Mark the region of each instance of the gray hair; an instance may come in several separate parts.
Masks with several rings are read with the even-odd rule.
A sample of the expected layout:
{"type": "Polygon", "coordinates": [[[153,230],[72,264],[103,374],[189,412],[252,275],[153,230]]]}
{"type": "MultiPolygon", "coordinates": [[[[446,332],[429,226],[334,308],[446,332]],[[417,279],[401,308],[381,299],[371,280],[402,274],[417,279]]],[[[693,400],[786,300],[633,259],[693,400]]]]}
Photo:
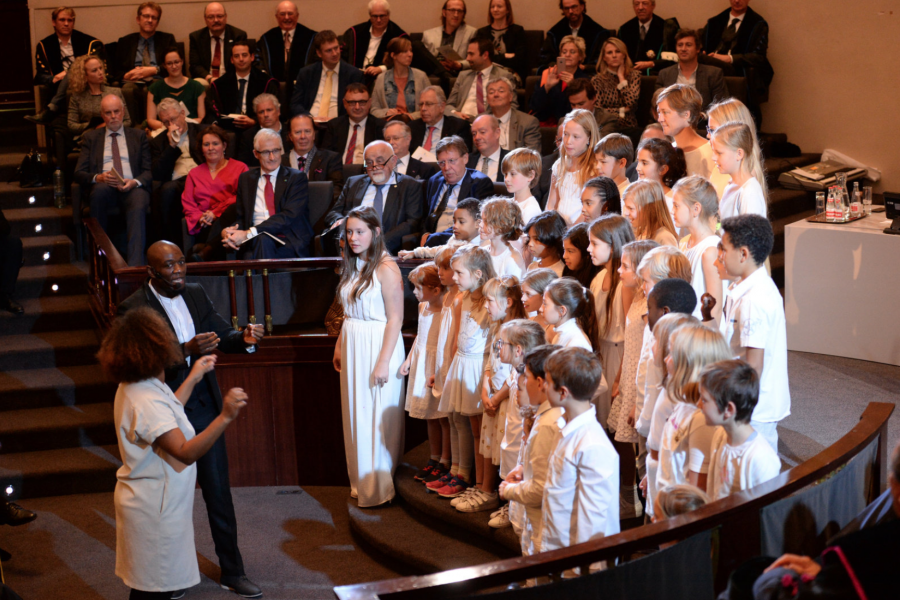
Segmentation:
{"type": "Polygon", "coordinates": [[[276,109],[280,110],[281,106],[279,100],[275,95],[267,93],[262,93],[253,99],[252,103],[252,107],[254,114],[256,113],[259,105],[264,102],[268,101],[272,102],[276,109]]]}
{"type": "Polygon", "coordinates": [[[492,77],[488,83],[488,87],[493,84],[500,82],[505,83],[508,87],[510,94],[514,96],[516,92],[515,84],[508,78],[503,76],[498,77],[492,77]]]}
{"type": "Polygon", "coordinates": [[[402,121],[389,121],[383,128],[383,134],[386,134],[387,128],[394,126],[398,126],[402,128],[404,133],[406,137],[411,137],[411,129],[408,124],[402,121]]]}
{"type": "Polygon", "coordinates": [[[383,140],[374,140],[365,146],[363,155],[365,155],[368,150],[377,146],[382,145],[386,146],[393,154],[393,147],[387,142],[383,140]]]}
{"type": "Polygon", "coordinates": [[[390,3],[385,0],[369,0],[367,7],[367,12],[370,13],[376,5],[382,5],[385,9],[389,16],[391,11],[390,3]]]}
{"type": "Polygon", "coordinates": [[[263,128],[255,134],[253,141],[254,150],[257,150],[258,143],[262,140],[274,140],[278,142],[278,144],[282,151],[284,150],[283,141],[280,134],[271,129],[263,128]]]}
{"type": "Polygon", "coordinates": [[[168,97],[160,101],[157,106],[157,115],[174,110],[176,110],[186,115],[188,112],[186,107],[183,102],[170,97],[168,97]]]}
{"type": "Polygon", "coordinates": [[[434,92],[438,99],[440,103],[445,104],[447,101],[446,96],[443,90],[440,86],[432,85],[425,87],[419,95],[420,99],[424,93],[430,91],[434,92]]]}

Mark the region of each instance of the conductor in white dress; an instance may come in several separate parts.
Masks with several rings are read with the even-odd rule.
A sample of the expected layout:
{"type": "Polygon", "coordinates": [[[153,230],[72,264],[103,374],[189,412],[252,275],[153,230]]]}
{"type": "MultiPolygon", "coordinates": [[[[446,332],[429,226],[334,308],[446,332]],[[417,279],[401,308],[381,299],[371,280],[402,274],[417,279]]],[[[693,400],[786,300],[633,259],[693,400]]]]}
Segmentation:
{"type": "MultiPolygon", "coordinates": [[[[375,208],[365,205],[350,210],[345,221],[346,246],[343,255],[343,268],[338,290],[345,316],[341,332],[337,339],[333,361],[335,369],[340,372],[344,439],[352,498],[358,498],[358,507],[373,507],[391,501],[394,496],[393,475],[399,460],[404,438],[404,378],[398,372],[406,356],[399,336],[403,320],[403,284],[399,267],[386,251],[381,224],[375,208]]],[[[376,195],[374,207],[384,200],[376,195]]]]}
{"type": "Polygon", "coordinates": [[[246,404],[247,395],[239,388],[230,389],[225,397],[221,414],[197,436],[183,409],[194,387],[215,365],[215,356],[205,356],[195,361],[189,374],[174,394],[165,382],[165,369],[184,360],[175,336],[168,324],[152,308],[140,307],[116,320],[101,346],[98,359],[107,375],[119,383],[114,406],[114,417],[123,465],[118,471],[114,500],[116,515],[116,573],[131,590],[129,600],[168,600],[176,592],[198,584],[200,580],[192,520],[196,477],[195,462],[209,450],[246,404]]]}

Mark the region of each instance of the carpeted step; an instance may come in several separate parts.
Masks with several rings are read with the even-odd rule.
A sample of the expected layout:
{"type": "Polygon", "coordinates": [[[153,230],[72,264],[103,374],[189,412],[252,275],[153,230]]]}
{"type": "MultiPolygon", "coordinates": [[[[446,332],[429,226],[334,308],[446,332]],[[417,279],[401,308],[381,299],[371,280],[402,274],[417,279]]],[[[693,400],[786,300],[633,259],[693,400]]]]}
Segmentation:
{"type": "MultiPolygon", "coordinates": [[[[7,335],[16,335],[40,333],[46,332],[79,330],[85,327],[93,325],[93,319],[87,295],[77,295],[22,298],[22,293],[18,293],[21,288],[17,285],[17,296],[25,311],[23,315],[14,315],[4,311],[0,311],[0,331],[7,335]]],[[[17,368],[29,368],[23,366],[17,368]]]]}
{"type": "Polygon", "coordinates": [[[0,455],[86,446],[91,446],[117,443],[113,415],[112,396],[108,396],[106,402],[76,406],[67,406],[48,408],[33,408],[3,411],[0,421],[0,439],[2,443],[0,455]]]}
{"type": "Polygon", "coordinates": [[[802,213],[815,208],[815,194],[798,190],[792,190],[779,187],[769,188],[768,201],[768,218],[773,221],[802,213]]]}
{"type": "Polygon", "coordinates": [[[8,177],[0,177],[0,207],[5,211],[12,209],[19,209],[43,207],[54,207],[54,191],[52,183],[38,188],[23,188],[19,186],[18,181],[8,182],[8,177]]]}
{"type": "Polygon", "coordinates": [[[4,209],[4,214],[9,222],[12,234],[21,238],[37,235],[56,235],[67,234],[72,228],[72,213],[71,208],[58,209],[54,207],[29,207],[31,208],[4,209]]]}
{"type": "Polygon", "coordinates": [[[0,346],[0,371],[4,371],[86,365],[96,364],[94,356],[99,348],[99,341],[97,332],[93,330],[76,330],[74,331],[51,331],[33,334],[7,335],[3,336],[0,346]]]}
{"type": "Polygon", "coordinates": [[[74,262],[75,258],[74,245],[70,238],[64,235],[56,235],[52,236],[34,236],[22,238],[24,264],[31,266],[46,264],[66,264],[74,262]]]}
{"type": "Polygon", "coordinates": [[[114,491],[116,483],[116,471],[121,465],[119,450],[116,444],[109,445],[51,450],[0,455],[0,480],[6,485],[12,485],[18,498],[28,498],[114,491]]]}
{"type": "Polygon", "coordinates": [[[0,372],[0,420],[5,418],[5,411],[35,408],[81,406],[102,402],[111,402],[115,395],[116,386],[106,379],[99,365],[94,364],[85,366],[65,367],[54,369],[29,369],[0,372]]]}
{"type": "Polygon", "coordinates": [[[87,291],[87,265],[83,263],[28,266],[21,268],[16,286],[16,297],[20,299],[48,296],[65,296],[83,294],[87,291]]]}

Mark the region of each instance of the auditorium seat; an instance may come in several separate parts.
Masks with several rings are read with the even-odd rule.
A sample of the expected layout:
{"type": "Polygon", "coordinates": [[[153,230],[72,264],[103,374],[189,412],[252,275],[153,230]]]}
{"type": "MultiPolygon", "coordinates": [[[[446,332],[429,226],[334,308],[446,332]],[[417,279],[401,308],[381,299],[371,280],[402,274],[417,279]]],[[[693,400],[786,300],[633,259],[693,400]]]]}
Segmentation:
{"type": "Polygon", "coordinates": [[[314,231],[320,231],[325,228],[324,217],[332,207],[334,200],[333,193],[334,183],[331,181],[317,181],[313,182],[309,182],[309,220],[314,231]]]}
{"type": "Polygon", "coordinates": [[[503,182],[493,182],[493,189],[494,195],[501,196],[508,196],[509,194],[507,190],[506,184],[503,182]]]}
{"type": "Polygon", "coordinates": [[[349,178],[357,175],[361,175],[365,173],[364,165],[359,164],[342,164],[342,171],[343,173],[342,178],[343,182],[347,182],[349,178]]]}

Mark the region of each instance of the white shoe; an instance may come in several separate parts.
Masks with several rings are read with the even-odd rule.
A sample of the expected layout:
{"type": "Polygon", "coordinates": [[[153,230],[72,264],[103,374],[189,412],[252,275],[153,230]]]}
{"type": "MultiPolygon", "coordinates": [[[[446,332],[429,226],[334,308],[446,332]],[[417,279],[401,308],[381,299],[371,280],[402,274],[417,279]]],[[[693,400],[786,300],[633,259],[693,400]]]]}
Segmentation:
{"type": "Polygon", "coordinates": [[[490,494],[479,489],[476,493],[471,495],[463,501],[456,505],[456,509],[461,512],[471,513],[484,511],[493,509],[497,507],[499,503],[499,498],[497,493],[490,494]]]}
{"type": "Polygon", "coordinates": [[[489,526],[496,529],[499,529],[511,526],[511,523],[509,517],[509,505],[507,504],[496,513],[498,514],[489,521],[489,526]]]}
{"type": "Polygon", "coordinates": [[[504,504],[504,505],[499,508],[499,509],[495,511],[490,514],[490,518],[493,519],[499,516],[501,513],[508,512],[508,504],[504,504]]]}
{"type": "Polygon", "coordinates": [[[465,490],[462,494],[451,499],[450,506],[455,507],[462,501],[470,495],[479,490],[477,487],[473,485],[465,490]]]}

